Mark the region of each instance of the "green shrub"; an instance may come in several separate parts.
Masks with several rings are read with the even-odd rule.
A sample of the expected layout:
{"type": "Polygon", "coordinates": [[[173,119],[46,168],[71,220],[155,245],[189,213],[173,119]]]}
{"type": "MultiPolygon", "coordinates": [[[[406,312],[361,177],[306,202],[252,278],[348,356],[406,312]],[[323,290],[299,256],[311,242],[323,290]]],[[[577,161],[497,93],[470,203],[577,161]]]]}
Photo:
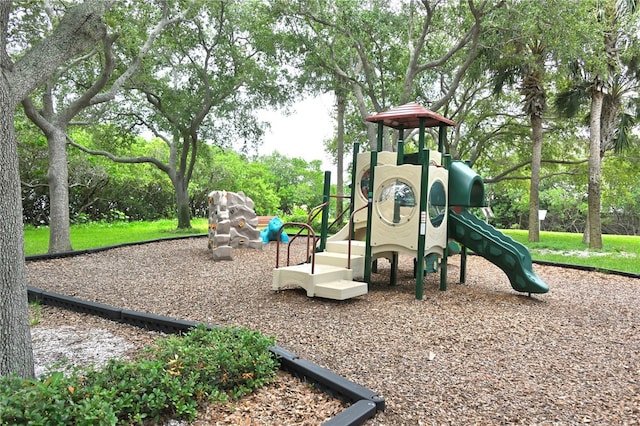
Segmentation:
{"type": "Polygon", "coordinates": [[[274,380],[278,365],[268,348],[274,344],[274,339],[244,328],[221,328],[210,330],[200,325],[183,336],[172,336],[158,340],[157,346],[147,348],[135,361],[112,360],[99,370],[75,369],[68,376],[56,371],[38,380],[24,380],[13,377],[0,377],[0,424],[67,425],[90,425],[141,424],[150,420],[156,422],[165,417],[192,420],[196,417],[199,405],[206,401],[221,402],[237,398],[274,380]]]}
{"type": "MultiPolygon", "coordinates": [[[[280,219],[284,222],[288,222],[307,223],[309,218],[309,213],[305,207],[298,206],[294,206],[291,215],[283,215],[280,219]]],[[[321,213],[316,216],[311,224],[312,229],[317,233],[319,233],[321,229],[321,213]]],[[[293,232],[297,232],[300,228],[296,228],[293,232]]]]}
{"type": "Polygon", "coordinates": [[[41,306],[39,302],[35,301],[37,302],[30,302],[29,305],[29,322],[30,326],[34,326],[39,324],[42,318],[41,306]]]}

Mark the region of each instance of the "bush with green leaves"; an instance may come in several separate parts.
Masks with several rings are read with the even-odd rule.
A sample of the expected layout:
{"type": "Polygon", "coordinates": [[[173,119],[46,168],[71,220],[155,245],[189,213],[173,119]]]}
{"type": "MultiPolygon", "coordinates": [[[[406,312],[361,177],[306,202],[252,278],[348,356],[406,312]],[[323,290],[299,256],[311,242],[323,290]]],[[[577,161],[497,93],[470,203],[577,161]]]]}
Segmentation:
{"type": "Polygon", "coordinates": [[[38,380],[24,380],[14,377],[0,378],[0,424],[65,425],[91,425],[142,424],[149,421],[157,422],[164,417],[192,420],[196,417],[198,408],[204,402],[223,402],[236,399],[274,380],[278,364],[269,349],[274,343],[274,339],[244,328],[217,328],[210,330],[203,326],[199,326],[182,336],[171,336],[159,340],[133,361],[111,360],[101,369],[74,369],[68,376],[57,370],[38,380]]]}

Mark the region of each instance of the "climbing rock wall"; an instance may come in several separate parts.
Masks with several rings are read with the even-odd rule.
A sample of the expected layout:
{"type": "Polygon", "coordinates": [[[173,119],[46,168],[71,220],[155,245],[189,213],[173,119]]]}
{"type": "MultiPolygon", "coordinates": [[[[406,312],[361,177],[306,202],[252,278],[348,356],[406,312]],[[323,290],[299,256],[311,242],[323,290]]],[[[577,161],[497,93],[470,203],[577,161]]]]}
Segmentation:
{"type": "Polygon", "coordinates": [[[236,193],[224,191],[214,191],[209,194],[209,231],[208,248],[212,250],[214,260],[232,260],[233,256],[232,252],[233,248],[247,248],[262,249],[263,244],[259,232],[256,228],[258,224],[258,219],[254,211],[254,202],[242,192],[236,193]]]}

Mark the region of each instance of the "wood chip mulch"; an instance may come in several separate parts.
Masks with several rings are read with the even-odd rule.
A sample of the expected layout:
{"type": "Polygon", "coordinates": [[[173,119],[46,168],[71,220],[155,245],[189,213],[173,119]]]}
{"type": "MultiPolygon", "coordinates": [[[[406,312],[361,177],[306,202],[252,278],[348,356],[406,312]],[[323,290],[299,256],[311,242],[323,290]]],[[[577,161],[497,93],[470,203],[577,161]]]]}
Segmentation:
{"type": "MultiPolygon", "coordinates": [[[[88,255],[27,263],[29,286],[118,307],[211,324],[245,326],[276,337],[277,344],[298,355],[379,393],[386,401],[387,409],[365,423],[369,425],[514,424],[539,425],[640,425],[640,279],[536,265],[534,271],[550,286],[549,294],[528,296],[513,291],[503,271],[478,256],[469,257],[466,284],[458,285],[459,257],[449,258],[448,291],[440,292],[438,274],[427,275],[423,301],[415,300],[412,258],[402,255],[398,285],[389,286],[389,263],[382,260],[367,295],[343,302],[308,297],[299,289],[271,292],[272,269],[275,264],[275,242],[261,250],[234,250],[234,261],[212,262],[205,237],[125,247],[88,255]]],[[[276,383],[230,406],[218,406],[204,410],[195,424],[294,425],[318,424],[341,411],[345,405],[282,372],[276,383]]],[[[154,338],[132,327],[43,308],[42,327],[70,325],[92,329],[105,328],[137,347],[154,338]]],[[[295,245],[291,251],[304,258],[304,248],[295,245]]]]}

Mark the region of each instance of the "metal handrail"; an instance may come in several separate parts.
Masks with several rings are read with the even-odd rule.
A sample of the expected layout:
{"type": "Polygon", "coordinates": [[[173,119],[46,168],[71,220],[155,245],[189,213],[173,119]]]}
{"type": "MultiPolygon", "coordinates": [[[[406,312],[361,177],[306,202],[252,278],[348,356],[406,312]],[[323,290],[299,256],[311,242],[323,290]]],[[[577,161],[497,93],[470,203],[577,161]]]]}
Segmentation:
{"type": "MultiPolygon", "coordinates": [[[[285,226],[296,226],[307,229],[307,248],[306,259],[309,259],[309,251],[310,253],[309,244],[310,238],[313,237],[314,245],[314,250],[311,251],[311,274],[314,275],[315,265],[315,247],[316,235],[310,225],[304,223],[296,222],[290,222],[282,224],[278,232],[278,236],[282,232],[285,226]]],[[[290,251],[291,243],[300,235],[301,229],[296,235],[289,240],[287,251],[287,266],[289,266],[290,260],[290,251]]],[[[280,241],[279,237],[276,241],[276,269],[279,268],[279,261],[280,254],[279,245],[280,241]]]]}
{"type": "MultiPolygon", "coordinates": [[[[346,208],[342,210],[338,216],[336,217],[332,223],[328,225],[327,229],[331,229],[335,224],[339,222],[352,207],[353,203],[349,203],[346,207],[346,208]]],[[[336,196],[338,195],[332,197],[347,199],[350,199],[350,196],[336,196]]]]}
{"type": "Polygon", "coordinates": [[[310,224],[316,218],[323,208],[329,204],[329,201],[327,201],[323,203],[311,209],[311,210],[308,215],[307,223],[310,224]],[[318,210],[317,211],[317,212],[314,211],[318,210]]]}
{"type": "MultiPolygon", "coordinates": [[[[313,221],[322,211],[323,208],[329,205],[330,201],[327,201],[311,209],[308,215],[307,220],[307,224],[311,225],[313,221]]],[[[331,229],[331,227],[335,225],[352,207],[352,203],[348,203],[350,204],[334,219],[332,223],[327,226],[327,229],[331,229]]],[[[350,196],[344,195],[330,195],[330,198],[343,199],[350,199],[350,196]]],[[[296,235],[296,236],[300,235],[303,229],[300,229],[296,235]]],[[[316,239],[313,244],[317,244],[317,237],[316,239]]]]}
{"type": "MultiPolygon", "coordinates": [[[[286,266],[290,266],[290,249],[291,245],[296,238],[301,235],[302,230],[306,228],[307,246],[306,260],[311,256],[311,274],[313,275],[315,271],[315,244],[317,240],[315,232],[309,223],[293,222],[286,222],[280,227],[277,236],[281,233],[285,227],[297,227],[301,228],[289,241],[287,252],[287,257],[286,266]],[[310,250],[310,243],[311,238],[314,242],[314,250],[310,250]]],[[[349,231],[347,269],[351,269],[351,257],[353,234],[353,221],[356,213],[370,206],[368,202],[367,204],[352,212],[349,217],[349,223],[348,221],[349,231]]],[[[276,269],[279,268],[280,252],[279,246],[280,242],[279,237],[276,241],[276,269]]],[[[328,203],[323,203],[323,205],[316,207],[312,211],[323,207],[328,203]]]]}

